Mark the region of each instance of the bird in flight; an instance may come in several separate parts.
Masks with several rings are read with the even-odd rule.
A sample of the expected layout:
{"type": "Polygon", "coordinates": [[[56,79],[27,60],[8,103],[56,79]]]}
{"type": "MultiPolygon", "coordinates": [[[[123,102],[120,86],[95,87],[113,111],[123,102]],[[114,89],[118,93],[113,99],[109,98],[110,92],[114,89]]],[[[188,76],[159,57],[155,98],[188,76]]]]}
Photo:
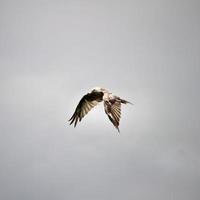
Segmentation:
{"type": "Polygon", "coordinates": [[[131,103],[119,97],[114,95],[107,90],[100,87],[96,87],[92,89],[91,92],[84,95],[78,104],[73,115],[72,116],[69,120],[70,121],[70,125],[74,123],[74,127],[76,127],[78,121],[80,122],[85,115],[94,107],[98,104],[103,101],[104,105],[105,112],[107,115],[109,119],[118,131],[119,133],[119,123],[121,115],[121,106],[122,102],[124,104],[131,103]]]}

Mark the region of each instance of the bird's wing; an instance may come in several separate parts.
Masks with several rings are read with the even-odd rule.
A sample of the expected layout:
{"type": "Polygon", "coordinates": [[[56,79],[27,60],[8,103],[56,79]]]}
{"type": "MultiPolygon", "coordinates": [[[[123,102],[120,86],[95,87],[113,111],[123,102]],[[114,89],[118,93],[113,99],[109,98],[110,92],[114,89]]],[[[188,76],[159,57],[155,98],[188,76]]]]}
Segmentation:
{"type": "Polygon", "coordinates": [[[121,100],[116,98],[112,99],[106,100],[104,102],[104,107],[105,111],[108,116],[110,120],[117,129],[119,132],[119,125],[121,114],[121,100]]]}
{"type": "Polygon", "coordinates": [[[74,123],[74,126],[75,128],[78,121],[78,120],[81,121],[84,116],[95,106],[100,102],[102,101],[103,93],[104,92],[91,92],[93,93],[89,93],[83,96],[76,108],[74,113],[70,119],[69,118],[70,124],[70,125],[74,123]]]}

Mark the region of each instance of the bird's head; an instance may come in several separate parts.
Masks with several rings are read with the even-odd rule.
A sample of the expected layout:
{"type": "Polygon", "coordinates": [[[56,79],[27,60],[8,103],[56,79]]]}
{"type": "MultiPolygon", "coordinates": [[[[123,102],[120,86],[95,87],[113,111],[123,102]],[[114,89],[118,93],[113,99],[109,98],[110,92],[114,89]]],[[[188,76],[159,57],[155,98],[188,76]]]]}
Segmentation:
{"type": "Polygon", "coordinates": [[[100,87],[95,87],[91,89],[91,92],[105,92],[108,91],[100,87]]]}

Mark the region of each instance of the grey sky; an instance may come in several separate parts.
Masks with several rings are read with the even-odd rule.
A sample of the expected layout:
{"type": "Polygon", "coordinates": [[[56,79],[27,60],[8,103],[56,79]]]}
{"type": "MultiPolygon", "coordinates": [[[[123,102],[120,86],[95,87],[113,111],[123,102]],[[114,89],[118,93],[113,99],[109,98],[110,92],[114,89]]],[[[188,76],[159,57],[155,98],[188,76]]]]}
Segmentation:
{"type": "Polygon", "coordinates": [[[113,199],[118,200],[124,199],[129,200],[156,200],[200,200],[200,181],[200,96],[199,92],[200,78],[200,1],[188,0],[121,1],[100,0],[84,1],[51,0],[21,1],[0,0],[0,111],[0,137],[0,199],[5,200],[109,200],[113,199]],[[92,110],[75,129],[68,125],[67,121],[71,116],[80,98],[93,86],[101,86],[107,88],[115,94],[133,102],[134,106],[123,106],[119,135],[105,114],[102,105],[92,110]]]}

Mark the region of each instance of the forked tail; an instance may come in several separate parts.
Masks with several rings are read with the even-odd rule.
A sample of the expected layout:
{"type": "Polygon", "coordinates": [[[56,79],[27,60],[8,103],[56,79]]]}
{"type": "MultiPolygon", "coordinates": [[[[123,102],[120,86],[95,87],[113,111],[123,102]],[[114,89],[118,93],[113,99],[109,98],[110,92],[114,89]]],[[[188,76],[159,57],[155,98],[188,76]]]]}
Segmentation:
{"type": "Polygon", "coordinates": [[[134,104],[130,102],[123,99],[119,99],[121,100],[121,103],[126,104],[128,103],[132,105],[134,104]]]}

